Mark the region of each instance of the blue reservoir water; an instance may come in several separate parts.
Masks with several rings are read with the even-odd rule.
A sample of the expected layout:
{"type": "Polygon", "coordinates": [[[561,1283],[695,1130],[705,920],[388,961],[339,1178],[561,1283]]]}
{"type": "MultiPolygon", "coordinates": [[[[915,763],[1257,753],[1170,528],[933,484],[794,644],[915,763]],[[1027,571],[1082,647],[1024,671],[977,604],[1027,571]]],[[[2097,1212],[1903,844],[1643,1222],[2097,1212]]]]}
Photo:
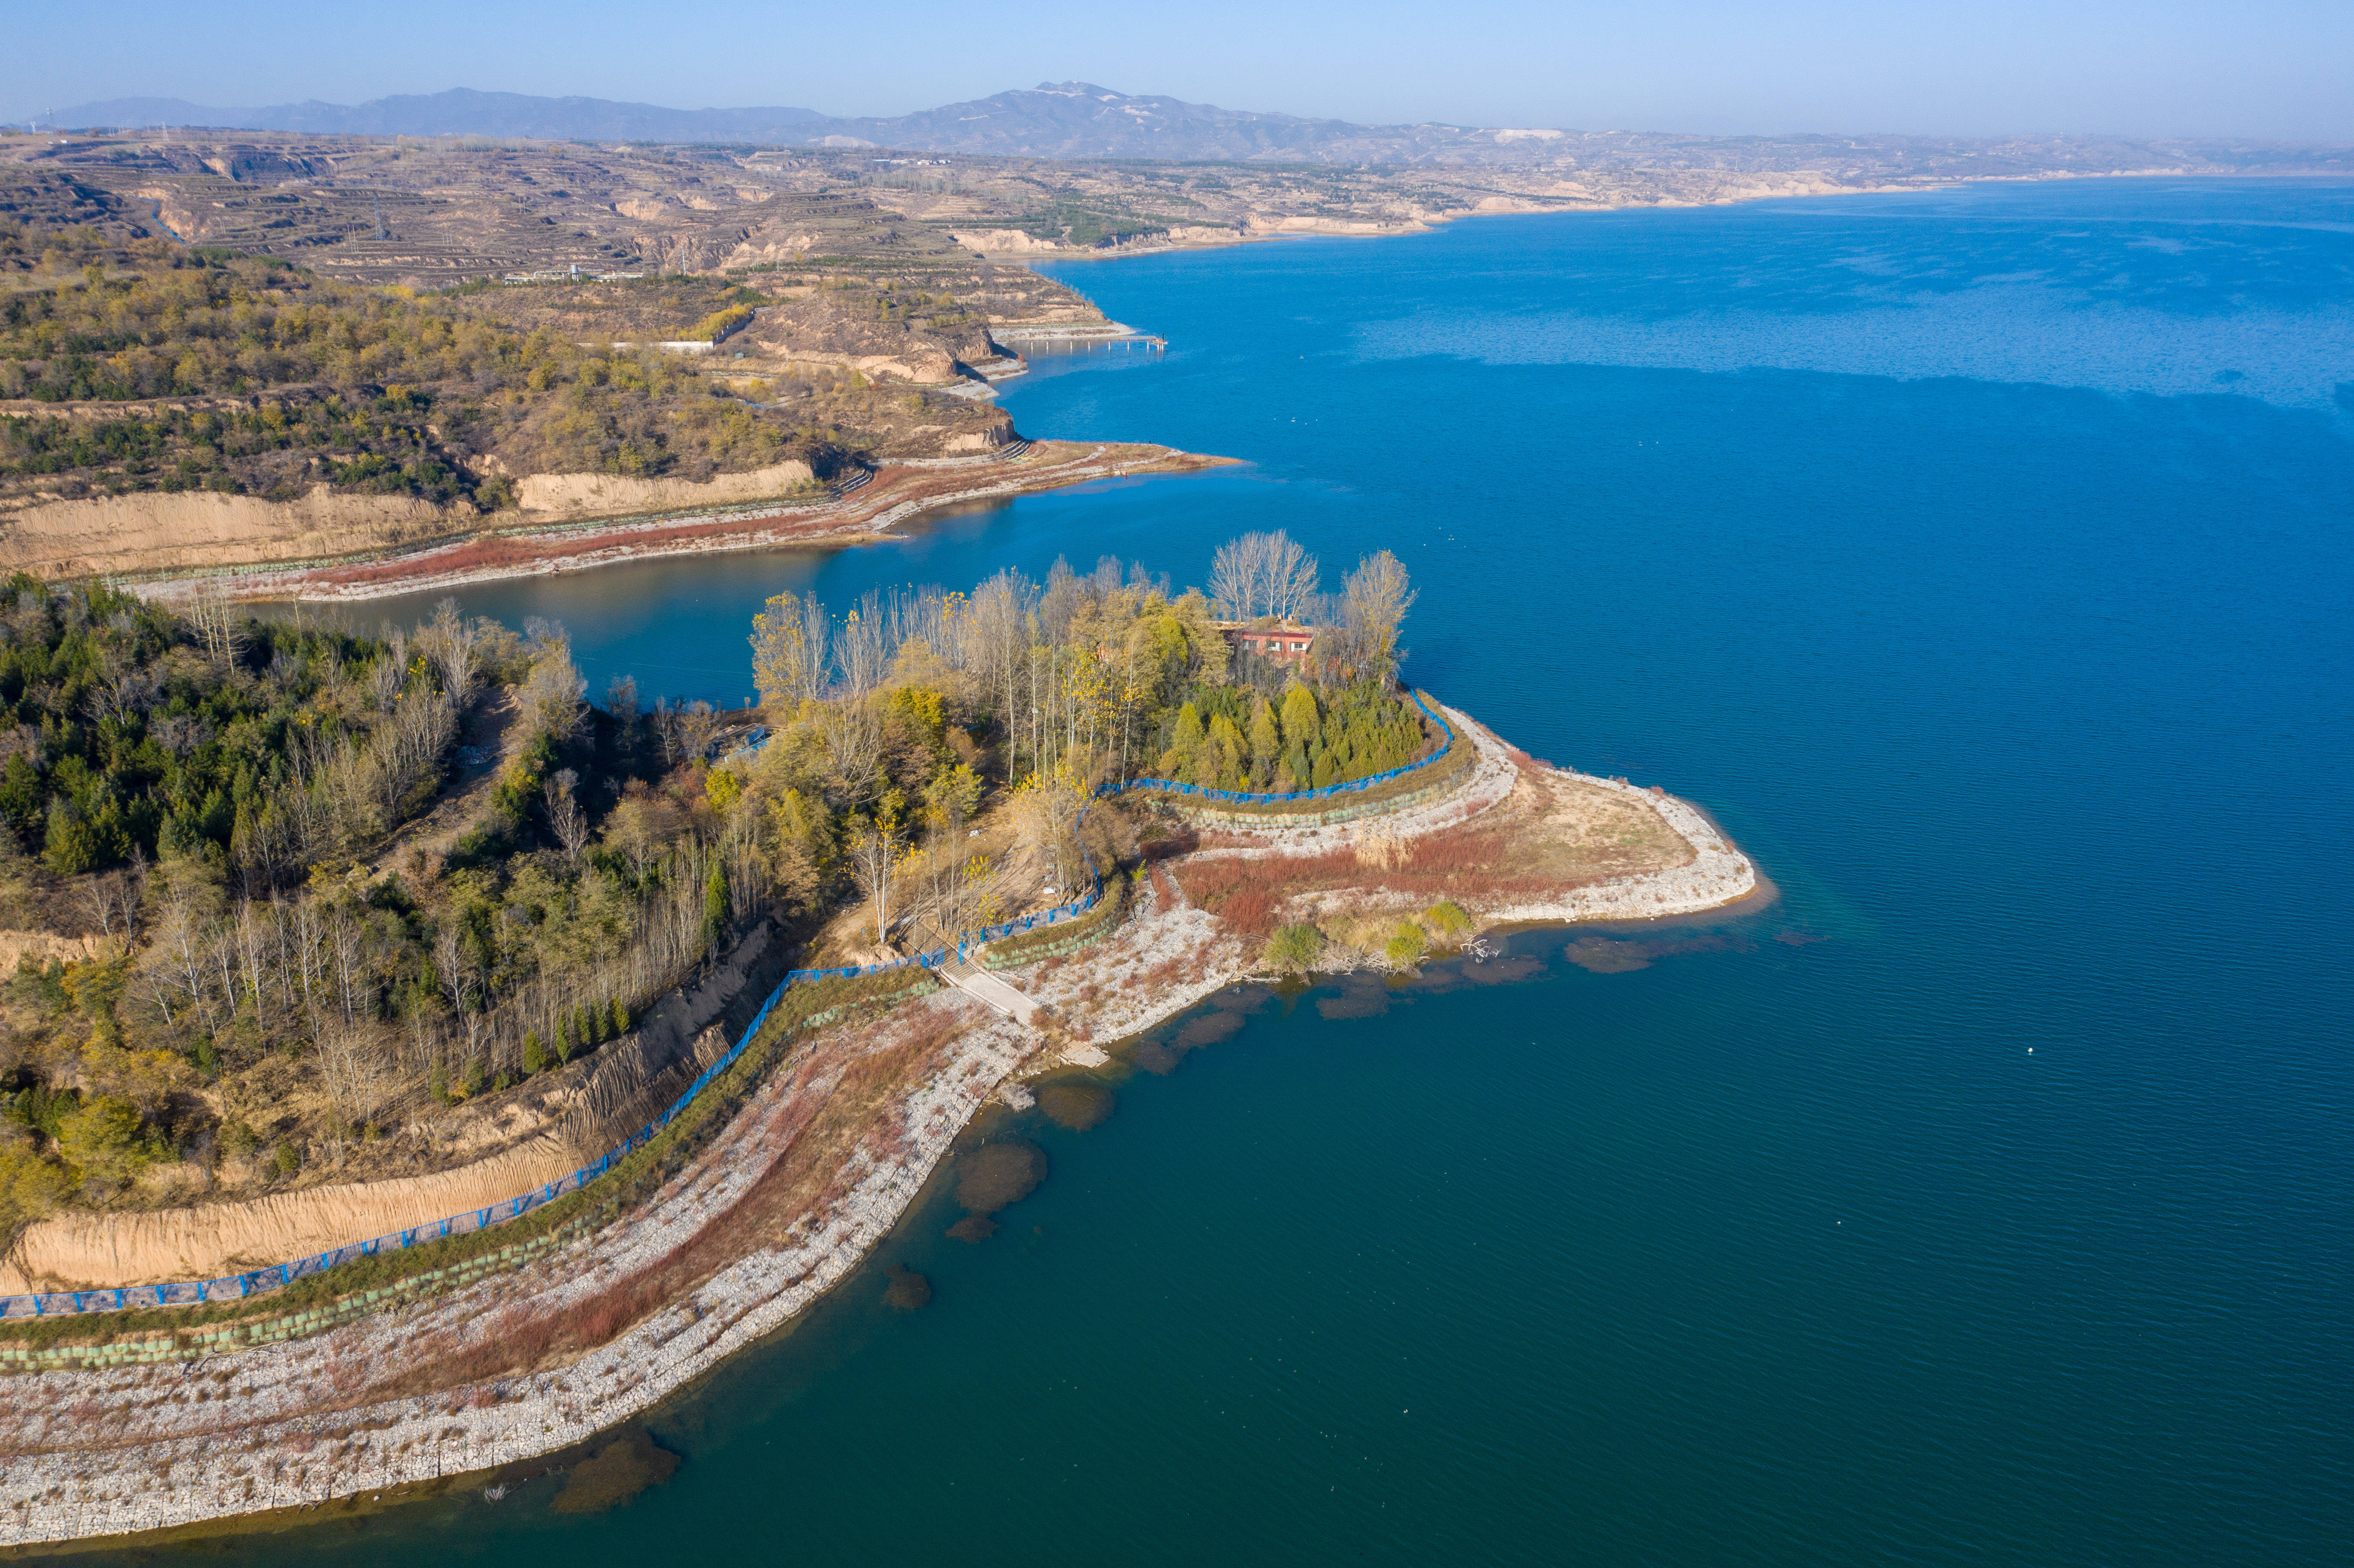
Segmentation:
{"type": "Polygon", "coordinates": [[[2132,180],[1471,223],[1411,239],[1290,243],[1060,269],[1118,318],[1170,337],[1167,357],[1051,362],[1008,394],[1027,435],[1151,439],[1248,460],[1245,468],[1025,499],[875,550],[694,559],[478,591],[472,607],[567,620],[594,683],[629,668],[652,691],[742,699],[749,613],[786,585],[828,594],[1115,554],[1198,581],[1221,538],[1281,524],[1337,568],[1387,546],[1416,576],[1409,674],[1543,757],[1666,787],[1707,806],[1783,890],[1766,912],[1620,939],[1604,973],[1564,961],[1562,933],[1523,934],[1514,983],[1448,969],[1426,986],[1241,1000],[1181,1027],[1092,1131],[1024,1121],[1053,1173],[981,1245],[948,1241],[942,1194],[811,1319],[650,1423],[684,1462],[669,1482],[590,1518],[549,1513],[558,1479],[200,1550],[300,1563],[935,1560],[968,1563],[2327,1563],[2354,1552],[2354,964],[2348,959],[2354,491],[2354,185],[2132,180]],[[937,1295],[919,1313],[884,1309],[882,1263],[924,1270],[937,1295]]]}

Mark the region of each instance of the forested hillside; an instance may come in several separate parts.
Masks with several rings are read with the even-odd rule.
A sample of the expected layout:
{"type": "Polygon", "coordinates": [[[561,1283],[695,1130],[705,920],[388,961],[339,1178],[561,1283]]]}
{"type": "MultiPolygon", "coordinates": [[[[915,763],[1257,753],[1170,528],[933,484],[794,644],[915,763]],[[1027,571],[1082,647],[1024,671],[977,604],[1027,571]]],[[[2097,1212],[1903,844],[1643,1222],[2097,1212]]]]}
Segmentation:
{"type": "Polygon", "coordinates": [[[733,397],[672,354],[598,344],[550,331],[516,332],[456,298],[419,298],[331,282],[273,260],[180,250],[142,240],[118,266],[96,259],[75,280],[0,296],[0,397],[53,405],[143,403],[143,408],[16,414],[0,419],[0,493],[207,490],[287,500],[321,482],[337,490],[469,500],[486,512],[514,502],[511,474],[539,471],[707,477],[801,457],[830,471],[840,429],[790,425],[733,397]]]}
{"type": "MultiPolygon", "coordinates": [[[[103,588],[11,580],[0,615],[0,927],[23,953],[0,1005],[0,1225],[20,1226],[61,1202],[133,1205],[437,1168],[480,1148],[498,1094],[597,1049],[755,923],[779,917],[802,962],[861,961],[879,948],[928,948],[985,922],[1056,903],[1117,863],[1120,807],[1087,810],[1097,787],[1140,775],[1277,789],[1362,778],[1425,755],[1437,737],[1394,686],[1399,620],[1413,596],[1385,552],[1360,563],[1298,671],[1233,652],[1209,597],[1108,558],[1084,576],[1059,563],[1043,584],[1003,571],[969,593],[911,588],[842,609],[781,594],[749,630],[764,712],[724,715],[695,702],[642,702],[626,679],[591,705],[560,628],[469,620],[446,605],[423,626],[368,636],[244,619],[203,599],[178,614],[103,588]]],[[[1311,589],[1315,567],[1278,535],[1270,548],[1311,589]]]]}
{"type": "MultiPolygon", "coordinates": [[[[534,473],[597,473],[699,481],[800,460],[824,480],[847,461],[886,450],[921,454],[957,432],[995,430],[1006,417],[981,402],[877,387],[845,367],[760,376],[653,346],[657,341],[708,339],[738,328],[772,297],[748,287],[655,278],[638,284],[471,285],[438,295],[334,282],[276,259],[0,221],[0,260],[15,263],[0,293],[0,503],[193,489],[287,502],[313,492],[404,496],[492,513],[517,503],[517,479],[534,473]]],[[[925,323],[949,320],[979,354],[988,340],[949,301],[924,296],[925,323]]],[[[852,290],[905,338],[907,331],[894,296],[857,284],[852,290]]],[[[943,376],[952,359],[930,349],[943,376]]]]}
{"type": "Polygon", "coordinates": [[[183,618],[95,586],[56,590],[20,577],[0,626],[0,694],[14,714],[0,789],[0,928],[86,941],[89,957],[20,959],[0,1014],[0,1224],[21,1224],[58,1202],[154,1203],[206,1191],[429,1167],[442,1159],[429,1112],[504,1087],[610,1040],[772,900],[772,880],[705,791],[705,753],[720,723],[706,706],[641,713],[626,686],[591,710],[560,630],[538,626],[525,635],[444,610],[422,627],[376,639],[236,619],[216,605],[183,618]],[[457,742],[470,722],[498,747],[447,832],[404,832],[462,764],[457,742]]]}

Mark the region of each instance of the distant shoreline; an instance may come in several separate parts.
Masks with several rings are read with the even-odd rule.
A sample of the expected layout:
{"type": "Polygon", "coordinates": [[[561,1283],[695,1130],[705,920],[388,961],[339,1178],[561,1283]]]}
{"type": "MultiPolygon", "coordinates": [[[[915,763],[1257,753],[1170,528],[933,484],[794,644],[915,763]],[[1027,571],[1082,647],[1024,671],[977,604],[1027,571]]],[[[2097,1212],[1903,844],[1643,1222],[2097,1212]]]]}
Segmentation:
{"type": "Polygon", "coordinates": [[[1270,242],[1322,238],[1374,240],[1432,234],[1447,225],[1469,219],[1539,216],[1578,216],[1642,210],[1698,209],[1823,196],[1932,193],[1978,185],[2009,185],[2141,179],[2345,179],[2354,178],[2343,170],[2305,170],[2200,173],[2178,168],[2096,171],[2057,170],[2036,174],[1936,178],[1914,182],[1744,193],[1712,200],[1661,199],[1643,201],[1568,203],[1560,198],[1499,196],[1499,205],[1437,216],[1419,222],[1379,228],[1323,220],[1307,220],[1299,227],[1252,232],[1237,230],[1232,238],[1187,240],[1053,251],[979,251],[984,259],[1032,264],[1069,261],[1111,261],[1140,257],[1229,249],[1270,242]]]}
{"type": "Polygon", "coordinates": [[[1041,441],[1013,461],[984,457],[878,466],[875,479],[845,497],[824,501],[784,501],[724,508],[471,533],[419,548],[373,551],[325,560],[271,566],[176,568],[113,580],[147,599],[170,602],[209,591],[233,599],[356,602],[680,556],[798,546],[845,547],[891,538],[903,524],[942,508],[1055,491],[1108,477],[1194,472],[1239,461],[1141,443],[1041,441]]]}

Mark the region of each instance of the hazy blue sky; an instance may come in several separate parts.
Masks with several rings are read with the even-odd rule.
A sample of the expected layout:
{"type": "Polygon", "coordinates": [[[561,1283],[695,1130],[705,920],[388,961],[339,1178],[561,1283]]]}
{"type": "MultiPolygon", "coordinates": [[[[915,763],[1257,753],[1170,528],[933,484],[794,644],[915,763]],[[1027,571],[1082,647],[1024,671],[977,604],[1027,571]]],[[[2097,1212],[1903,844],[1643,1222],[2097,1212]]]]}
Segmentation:
{"type": "Polygon", "coordinates": [[[635,100],[680,107],[795,105],[839,114],[892,114],[1066,78],[1239,108],[1384,122],[1750,132],[1797,130],[1985,133],[2030,130],[2354,140],[2354,0],[1999,0],[1978,4],[1776,0],[1468,0],[1410,5],[1386,0],[1081,4],[1075,0],[720,3],[688,7],[599,0],[532,6],[435,0],[397,6],[341,0],[250,0],[230,6],[190,6],[182,0],[101,0],[88,6],[27,6],[9,26],[0,65],[0,105],[14,114],[118,96],[165,96],[228,106],[436,91],[453,86],[635,100]]]}

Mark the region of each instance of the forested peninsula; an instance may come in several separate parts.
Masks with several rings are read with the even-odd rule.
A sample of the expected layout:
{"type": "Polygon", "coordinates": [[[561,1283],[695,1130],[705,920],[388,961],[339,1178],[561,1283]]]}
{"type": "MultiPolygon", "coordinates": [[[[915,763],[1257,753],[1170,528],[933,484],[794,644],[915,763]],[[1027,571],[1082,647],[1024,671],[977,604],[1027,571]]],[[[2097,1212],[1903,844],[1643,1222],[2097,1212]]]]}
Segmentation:
{"type": "Polygon", "coordinates": [[[826,605],[783,594],[746,631],[761,704],[740,711],[584,686],[560,626],[505,629],[451,609],[373,640],[249,620],[217,599],[176,611],[98,586],[13,579],[1,615],[1,918],[14,971],[0,1000],[0,1216],[6,1224],[0,1542],[58,1540],[424,1489],[571,1450],[725,1357],[845,1277],[946,1160],[960,1178],[969,1241],[1036,1177],[992,1118],[1135,1063],[1140,1033],[1238,980],[1315,971],[1405,978],[1514,921],[1652,917],[1729,904],[1760,886],[1748,861],[1681,801],[1530,759],[1459,711],[1399,684],[1399,635],[1416,596],[1395,558],[1376,551],[1324,595],[1317,564],[1280,534],[1235,540],[1195,589],[1129,562],[826,605]],[[405,1230],[399,1245],[276,1285],[160,1307],[153,1285],[228,1277],[405,1230]],[[563,1193],[504,1223],[437,1240],[429,1223],[540,1188],[563,1193]],[[651,1115],[706,1077],[683,1113],[637,1139],[651,1115]],[[626,1145],[575,1192],[562,1175],[626,1145]]]}

